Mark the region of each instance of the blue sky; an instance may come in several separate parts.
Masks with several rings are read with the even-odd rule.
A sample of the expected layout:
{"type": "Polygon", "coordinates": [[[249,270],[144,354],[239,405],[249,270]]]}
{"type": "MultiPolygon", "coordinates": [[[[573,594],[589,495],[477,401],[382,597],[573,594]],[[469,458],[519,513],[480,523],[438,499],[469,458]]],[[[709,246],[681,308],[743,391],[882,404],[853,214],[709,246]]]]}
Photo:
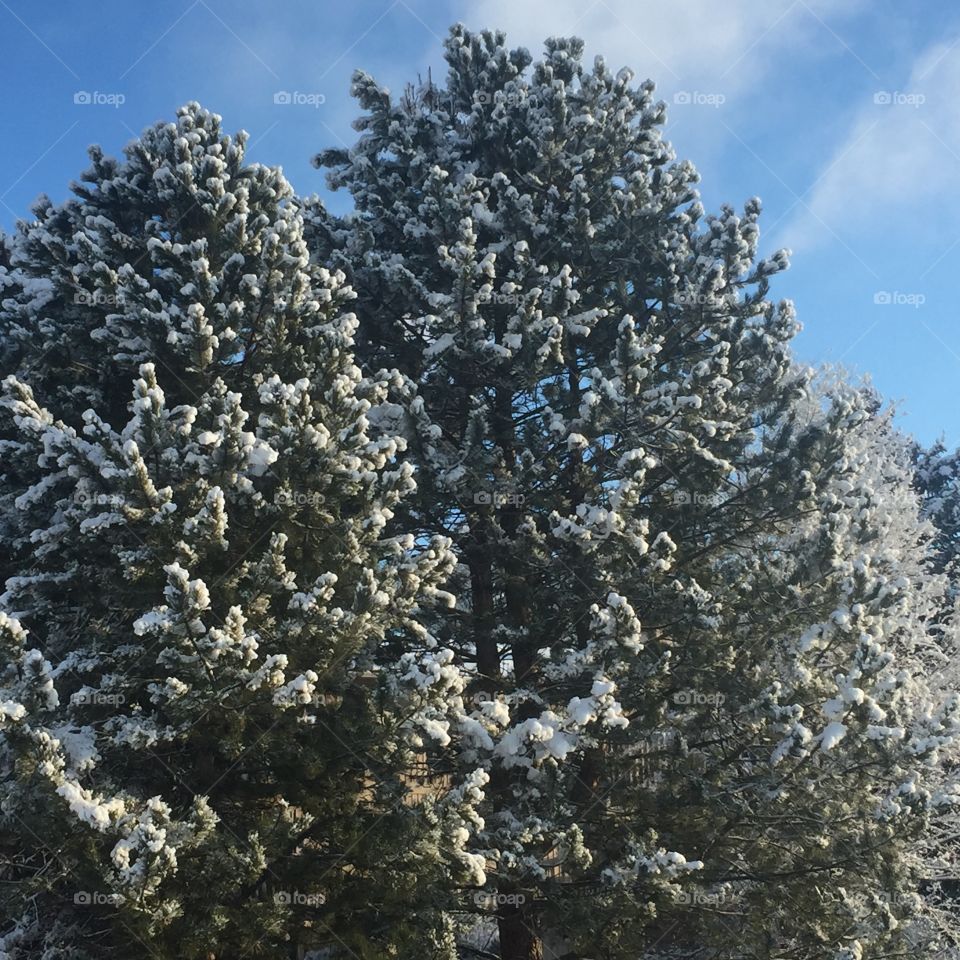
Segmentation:
{"type": "MultiPolygon", "coordinates": [[[[794,250],[792,270],[777,280],[774,293],[795,300],[804,329],[796,344],[797,357],[811,363],[839,363],[870,377],[886,397],[898,403],[902,425],[927,443],[942,434],[950,445],[960,444],[958,301],[960,290],[960,193],[955,189],[960,153],[960,10],[936,0],[728,0],[405,0],[362,0],[349,4],[295,0],[166,0],[153,4],[107,1],[91,6],[63,1],[0,0],[0,53],[7,78],[0,114],[0,226],[9,229],[41,191],[62,200],[72,179],[86,166],[85,146],[95,141],[114,154],[146,125],[172,116],[177,106],[192,98],[223,115],[227,128],[249,130],[251,158],[282,166],[300,193],[329,194],[309,158],[322,147],[352,142],[349,76],[361,66],[394,90],[430,66],[442,75],[441,40],[451,22],[506,29],[510,42],[538,52],[544,36],[578,34],[615,69],[626,64],[655,81],[671,112],[666,136],[701,169],[707,209],[758,194],[764,201],[765,251],[784,245],[794,250]],[[279,90],[299,94],[299,103],[275,104],[279,90]]],[[[328,201],[338,211],[348,208],[348,198],[337,196],[328,201]]]]}

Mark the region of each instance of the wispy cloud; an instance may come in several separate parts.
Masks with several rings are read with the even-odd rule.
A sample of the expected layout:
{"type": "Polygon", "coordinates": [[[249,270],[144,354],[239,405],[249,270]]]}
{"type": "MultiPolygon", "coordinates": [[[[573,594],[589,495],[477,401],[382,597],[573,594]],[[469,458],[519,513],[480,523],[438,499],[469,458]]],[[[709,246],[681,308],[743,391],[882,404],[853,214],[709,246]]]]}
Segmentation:
{"type": "Polygon", "coordinates": [[[855,114],[846,135],[822,165],[806,195],[805,203],[782,230],[783,239],[796,250],[810,249],[833,242],[829,226],[851,238],[884,236],[886,244],[930,247],[942,253],[943,230],[955,233],[960,201],[947,185],[960,169],[960,43],[960,34],[926,49],[916,59],[908,75],[898,87],[878,85],[855,114]]]}
{"type": "MultiPolygon", "coordinates": [[[[482,0],[461,6],[461,17],[473,27],[500,27],[508,32],[508,38],[537,52],[545,35],[577,35],[583,37],[590,52],[602,52],[611,67],[631,66],[640,76],[654,78],[663,92],[671,96],[678,91],[725,94],[730,99],[756,82],[785,50],[847,46],[842,34],[826,20],[837,21],[863,7],[863,0],[745,0],[719,8],[715,0],[645,0],[527,0],[482,0]]],[[[852,48],[847,47],[851,56],[859,56],[852,48]]]]}

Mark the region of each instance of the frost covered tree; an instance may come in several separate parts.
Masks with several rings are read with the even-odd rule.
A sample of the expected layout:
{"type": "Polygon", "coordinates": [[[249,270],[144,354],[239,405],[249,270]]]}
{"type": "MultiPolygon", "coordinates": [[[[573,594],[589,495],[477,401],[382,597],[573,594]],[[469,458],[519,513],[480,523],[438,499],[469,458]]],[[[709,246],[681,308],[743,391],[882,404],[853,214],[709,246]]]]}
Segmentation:
{"type": "Polygon", "coordinates": [[[924,512],[933,523],[937,536],[935,544],[939,569],[948,570],[955,581],[960,575],[957,565],[960,561],[960,450],[948,451],[943,441],[937,441],[929,449],[916,444],[913,454],[915,470],[915,484],[924,504],[924,512]]]}
{"type": "MultiPolygon", "coordinates": [[[[940,611],[930,618],[931,628],[938,634],[937,657],[933,665],[943,689],[960,689],[960,649],[955,632],[950,629],[960,598],[958,583],[960,576],[960,451],[949,452],[942,441],[936,441],[929,449],[914,443],[911,455],[915,489],[920,497],[924,513],[934,529],[933,545],[936,568],[948,579],[950,586],[940,611]]],[[[942,960],[956,960],[960,955],[960,809],[954,809],[950,816],[938,821],[918,852],[924,859],[926,867],[923,889],[927,908],[924,925],[943,947],[942,960]]],[[[960,759],[952,754],[945,765],[944,781],[957,776],[960,759]]]]}
{"type": "Polygon", "coordinates": [[[467,850],[485,777],[480,771],[414,803],[408,777],[424,736],[441,737],[462,688],[451,657],[420,623],[428,609],[449,602],[441,586],[454,564],[448,541],[385,530],[398,505],[416,486],[400,440],[372,430],[370,420],[388,391],[384,379],[364,377],[352,359],[354,319],[342,274],[309,265],[299,205],[279,170],[244,162],[244,136],[226,137],[217,116],[191,104],[132,143],[120,161],[93,151],[93,166],[63,206],[40,201],[33,220],[20,224],[1,281],[4,358],[0,549],[15,568],[0,599],[0,846],[2,850],[2,958],[292,958],[324,944],[355,956],[452,957],[451,937],[435,891],[476,878],[483,863],[467,850]]]}
{"type": "Polygon", "coordinates": [[[341,268],[358,294],[358,358],[372,370],[396,365],[403,376],[378,426],[407,436],[419,486],[395,521],[422,536],[450,536],[460,562],[452,587],[458,606],[428,620],[469,678],[465,712],[453,729],[462,775],[479,767],[489,776],[476,848],[487,861],[482,915],[495,921],[503,960],[531,960],[550,953],[607,958],[701,955],[855,960],[918,947],[907,919],[916,908],[921,871],[909,851],[955,794],[939,765],[959,733],[955,698],[931,699],[925,673],[928,617],[946,588],[927,563],[931,536],[901,460],[877,436],[875,399],[840,385],[825,393],[792,361],[788,343],[798,327],[790,303],[769,300],[769,278],[786,267],[786,254],[759,257],[759,201],[708,217],[697,199],[695,171],[662,140],[665,107],[626,70],[584,66],[579,40],[549,39],[540,62],[493,32],[472,33],[458,25],[445,43],[448,78],[393,96],[366,73],[354,74],[353,91],[362,111],[355,145],[319,154],[331,187],[349,189],[357,209],[340,219],[313,203],[308,238],[318,262],[341,268]]]}

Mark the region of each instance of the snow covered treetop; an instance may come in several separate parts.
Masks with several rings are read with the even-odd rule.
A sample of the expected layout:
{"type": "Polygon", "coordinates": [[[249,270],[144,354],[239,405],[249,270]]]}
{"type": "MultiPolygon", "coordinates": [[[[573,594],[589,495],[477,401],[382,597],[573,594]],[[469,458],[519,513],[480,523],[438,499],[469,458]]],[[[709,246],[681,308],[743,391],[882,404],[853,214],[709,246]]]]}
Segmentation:
{"type": "Polygon", "coordinates": [[[141,362],[152,362],[176,377],[166,388],[174,402],[195,401],[208,369],[215,369],[231,387],[240,373],[286,376],[290,364],[303,376],[304,343],[320,334],[320,317],[351,296],[337,276],[311,265],[302,237],[302,224],[293,191],[279,169],[245,162],[246,134],[224,135],[219,116],[191,103],[179,109],[176,121],[156,124],[125,148],[123,161],[105,156],[98,146],[90,149],[92,165],[72,187],[74,196],[58,207],[42,197],[34,207],[34,221],[20,223],[0,309],[0,328],[6,341],[7,367],[31,383],[39,399],[77,416],[92,405],[115,423],[125,414],[131,377],[141,362]]]}

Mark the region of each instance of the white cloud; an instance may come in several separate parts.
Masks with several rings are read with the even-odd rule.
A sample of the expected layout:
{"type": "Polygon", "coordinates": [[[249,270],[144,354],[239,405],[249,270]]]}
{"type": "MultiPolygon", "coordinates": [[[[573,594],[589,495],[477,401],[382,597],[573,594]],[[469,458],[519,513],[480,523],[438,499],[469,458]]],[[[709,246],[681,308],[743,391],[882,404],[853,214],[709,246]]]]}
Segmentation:
{"type": "Polygon", "coordinates": [[[602,53],[611,69],[630,65],[640,77],[652,77],[668,101],[678,91],[723,94],[729,100],[758,81],[787,49],[795,56],[800,47],[814,53],[827,48],[838,48],[844,43],[829,24],[863,6],[863,0],[746,0],[720,5],[714,0],[542,0],[480,0],[463,7],[462,15],[471,28],[492,27],[505,30],[511,45],[526,45],[536,56],[546,35],[577,35],[585,39],[588,54],[602,53]]]}
{"type": "Polygon", "coordinates": [[[946,178],[955,174],[960,158],[960,36],[925,50],[915,61],[908,77],[898,89],[877,87],[857,113],[846,136],[822,168],[791,223],[782,231],[783,241],[795,249],[809,249],[834,240],[833,231],[854,236],[867,234],[885,236],[885,243],[938,244],[941,229],[948,227],[954,232],[958,210],[955,191],[945,189],[946,178]]]}

